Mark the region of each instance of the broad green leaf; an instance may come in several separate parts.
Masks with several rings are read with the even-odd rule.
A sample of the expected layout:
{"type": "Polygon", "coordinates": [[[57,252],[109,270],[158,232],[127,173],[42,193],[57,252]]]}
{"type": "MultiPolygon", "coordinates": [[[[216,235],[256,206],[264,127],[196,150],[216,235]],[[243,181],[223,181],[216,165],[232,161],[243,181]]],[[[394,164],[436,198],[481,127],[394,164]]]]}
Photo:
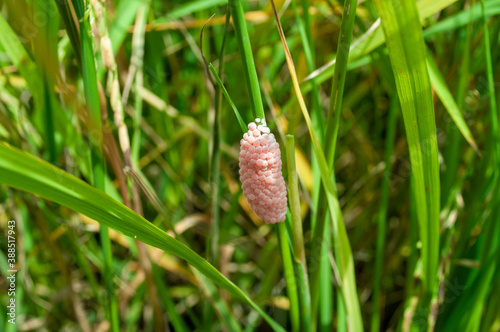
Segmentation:
{"type": "Polygon", "coordinates": [[[436,137],[435,119],[430,81],[426,61],[422,29],[415,1],[383,0],[375,0],[375,5],[381,18],[381,22],[386,39],[391,62],[403,115],[411,161],[412,175],[415,185],[415,194],[417,205],[417,214],[419,225],[423,271],[422,279],[425,292],[430,295],[436,279],[439,253],[440,211],[440,190],[438,152],[436,137]]]}
{"type": "Polygon", "coordinates": [[[205,260],[189,248],[111,197],[54,166],[7,144],[2,142],[0,146],[0,184],[5,185],[31,193],[79,212],[123,234],[182,258],[213,282],[247,303],[263,317],[275,331],[285,331],[282,327],[270,317],[239,288],[205,260]]]}

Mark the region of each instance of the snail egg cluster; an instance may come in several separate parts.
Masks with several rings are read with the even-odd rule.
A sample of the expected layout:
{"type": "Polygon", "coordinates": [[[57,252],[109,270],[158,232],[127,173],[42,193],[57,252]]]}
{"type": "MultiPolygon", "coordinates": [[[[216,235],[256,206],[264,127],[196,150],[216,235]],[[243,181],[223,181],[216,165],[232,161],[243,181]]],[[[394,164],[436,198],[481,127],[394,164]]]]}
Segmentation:
{"type": "Polygon", "coordinates": [[[255,121],[248,124],[248,132],[243,135],[243,139],[240,141],[239,172],[242,185],[243,193],[252,208],[257,215],[267,223],[275,223],[285,221],[287,202],[287,197],[285,183],[281,170],[282,165],[279,145],[267,126],[265,120],[257,119],[255,121]]]}

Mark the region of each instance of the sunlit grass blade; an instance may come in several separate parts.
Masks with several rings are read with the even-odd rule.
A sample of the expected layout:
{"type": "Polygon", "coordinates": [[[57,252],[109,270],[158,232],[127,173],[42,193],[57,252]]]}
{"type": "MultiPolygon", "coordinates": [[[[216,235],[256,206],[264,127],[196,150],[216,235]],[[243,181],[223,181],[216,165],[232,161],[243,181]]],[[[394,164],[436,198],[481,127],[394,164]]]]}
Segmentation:
{"type": "Polygon", "coordinates": [[[439,169],[436,130],[431,88],[425,56],[425,49],[420,21],[416,4],[412,1],[402,2],[395,0],[376,0],[375,4],[381,19],[382,25],[386,39],[404,120],[411,161],[412,175],[415,182],[415,192],[419,225],[420,238],[422,245],[421,253],[423,269],[422,279],[425,293],[431,295],[435,285],[439,255],[440,214],[440,200],[439,169]]]}
{"type": "Polygon", "coordinates": [[[291,215],[292,227],[292,232],[294,247],[294,259],[297,275],[298,295],[299,295],[301,315],[301,331],[312,331],[311,312],[311,303],[308,278],[304,244],[302,222],[300,214],[300,203],[298,181],[295,158],[295,148],[294,137],[291,135],[286,135],[286,142],[289,197],[289,203],[291,215]]]}
{"type": "Polygon", "coordinates": [[[185,260],[212,281],[249,305],[261,315],[275,331],[285,331],[282,327],[270,317],[241,290],[206,261],[186,246],[169,236],[163,231],[104,193],[92,187],[86,183],[49,164],[4,143],[0,143],[0,183],[21,190],[32,193],[53,202],[60,204],[83,214],[99,222],[104,226],[110,227],[123,234],[175,255],[185,260]]]}
{"type": "Polygon", "coordinates": [[[345,226],[343,222],[336,190],[333,184],[325,156],[316,132],[314,130],[311,119],[301,92],[294,65],[278,16],[274,1],[271,2],[273,6],[273,10],[281,41],[286,54],[287,63],[297,98],[308,128],[320,170],[321,175],[328,201],[328,206],[332,217],[333,231],[335,242],[335,251],[338,255],[342,286],[341,288],[347,311],[349,326],[355,331],[359,331],[363,330],[363,325],[357,292],[353,258],[351,249],[345,226]]]}
{"type": "MultiPolygon", "coordinates": [[[[370,53],[385,42],[385,38],[381,28],[380,27],[380,22],[376,21],[368,31],[352,43],[349,62],[351,62],[360,58],[370,53]]],[[[419,13],[420,19],[423,20],[447,7],[458,0],[423,0],[417,2],[417,6],[419,13]]],[[[322,83],[333,76],[336,59],[335,59],[318,69],[306,78],[306,80],[317,77],[317,83],[322,83]]],[[[304,92],[308,91],[312,88],[309,83],[304,83],[303,88],[304,92]]]]}

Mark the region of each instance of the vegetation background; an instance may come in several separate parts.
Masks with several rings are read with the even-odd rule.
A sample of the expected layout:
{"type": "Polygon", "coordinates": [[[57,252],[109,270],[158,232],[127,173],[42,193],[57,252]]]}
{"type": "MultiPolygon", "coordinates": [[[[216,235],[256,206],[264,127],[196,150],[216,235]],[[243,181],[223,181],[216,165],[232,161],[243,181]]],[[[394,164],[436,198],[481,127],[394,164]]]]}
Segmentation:
{"type": "Polygon", "coordinates": [[[0,331],[30,331],[269,331],[500,331],[500,144],[498,131],[500,4],[497,0],[343,0],[277,0],[273,1],[211,0],[180,1],[136,0],[0,0],[0,286],[0,331]],[[281,148],[290,209],[285,223],[266,225],[251,210],[242,193],[238,176],[239,141],[246,123],[264,115],[281,148]],[[16,326],[8,322],[9,258],[8,235],[16,238],[16,326]]]}

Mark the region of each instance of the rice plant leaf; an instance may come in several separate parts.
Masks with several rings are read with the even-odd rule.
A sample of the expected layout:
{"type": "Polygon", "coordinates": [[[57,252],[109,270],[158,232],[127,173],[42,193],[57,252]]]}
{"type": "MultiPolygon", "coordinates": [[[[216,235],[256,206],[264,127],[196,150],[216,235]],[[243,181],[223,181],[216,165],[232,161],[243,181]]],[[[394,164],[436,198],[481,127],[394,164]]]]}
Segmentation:
{"type": "Polygon", "coordinates": [[[43,84],[34,62],[20,41],[16,34],[2,15],[0,15],[0,44],[6,52],[14,66],[16,67],[24,78],[34,98],[38,103],[38,105],[42,105],[42,92],[43,84]]]}
{"type": "MultiPolygon", "coordinates": [[[[381,28],[380,27],[380,22],[377,20],[364,34],[352,43],[349,59],[349,63],[350,63],[370,53],[385,42],[385,38],[381,28]]],[[[458,0],[422,0],[417,2],[418,9],[421,20],[425,19],[447,7],[458,0]]],[[[314,77],[317,77],[317,82],[322,83],[334,75],[334,68],[336,63],[336,59],[333,60],[310,74],[304,81],[307,81],[314,77]]],[[[309,91],[312,83],[308,82],[303,85],[303,91],[309,91]]]]}
{"type": "Polygon", "coordinates": [[[304,244],[302,222],[300,214],[300,200],[299,195],[297,171],[295,159],[295,144],[293,135],[286,135],[287,167],[288,172],[289,204],[291,213],[292,229],[292,234],[294,246],[294,261],[297,275],[298,293],[301,310],[302,331],[312,331],[311,316],[311,301],[304,244]]]}
{"type": "Polygon", "coordinates": [[[344,302],[347,309],[347,318],[350,328],[354,331],[363,331],[363,324],[357,291],[354,267],[354,261],[350,244],[346,229],[343,220],[336,189],[331,177],[325,155],[317,134],[313,126],[308,110],[301,92],[294,64],[278,15],[275,5],[273,0],[270,1],[273,7],[273,12],[285,54],[287,63],[297,99],[308,128],[313,146],[315,155],[317,159],[323,184],[327,198],[328,207],[332,217],[332,223],[335,242],[335,251],[339,257],[338,263],[340,267],[341,274],[340,278],[342,283],[341,289],[344,302]]]}
{"type": "Polygon", "coordinates": [[[430,81],[425,56],[425,48],[419,16],[416,3],[412,1],[386,0],[375,0],[375,6],[381,18],[381,22],[385,36],[403,115],[411,161],[412,175],[415,185],[415,195],[418,208],[417,214],[422,247],[421,251],[423,270],[422,282],[425,290],[429,295],[433,288],[437,272],[439,252],[440,208],[440,195],[439,168],[435,121],[430,81]]]}
{"type": "Polygon", "coordinates": [[[479,152],[475,141],[461,113],[457,104],[448,88],[446,83],[437,66],[431,55],[427,52],[427,61],[430,79],[433,87],[436,93],[455,123],[462,134],[469,144],[478,152],[479,152]]]}
{"type": "Polygon", "coordinates": [[[5,185],[31,193],[79,212],[123,234],[175,255],[185,260],[217,285],[244,301],[259,313],[275,331],[285,331],[280,325],[269,316],[240,289],[204,259],[182,243],[169,236],[163,231],[108,195],[77,178],[46,162],[24,152],[1,141],[0,146],[0,184],[5,185]]]}

